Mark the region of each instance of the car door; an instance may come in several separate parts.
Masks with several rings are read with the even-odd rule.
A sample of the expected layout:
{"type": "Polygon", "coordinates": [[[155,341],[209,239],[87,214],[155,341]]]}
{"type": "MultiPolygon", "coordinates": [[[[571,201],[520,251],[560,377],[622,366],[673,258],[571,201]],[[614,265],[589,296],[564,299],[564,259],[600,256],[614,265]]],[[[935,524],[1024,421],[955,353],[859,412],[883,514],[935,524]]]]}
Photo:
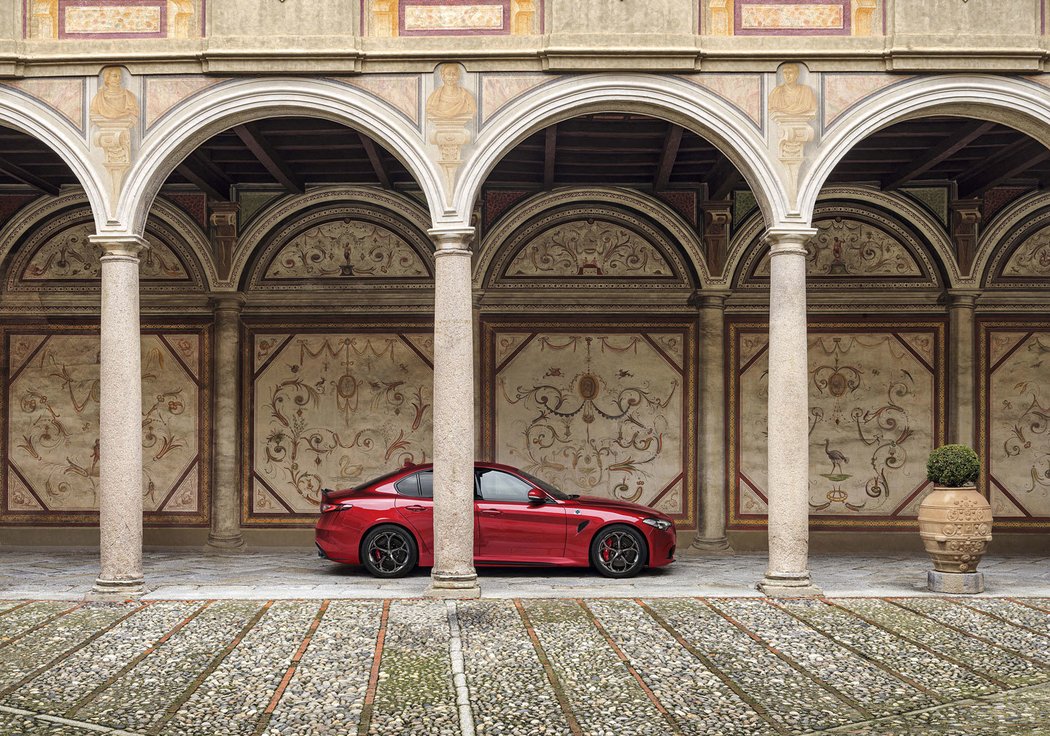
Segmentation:
{"type": "Polygon", "coordinates": [[[433,470],[424,470],[401,479],[395,486],[398,492],[395,504],[398,513],[414,532],[422,547],[433,552],[433,470]]]}
{"type": "Polygon", "coordinates": [[[478,562],[542,563],[564,557],[566,533],[566,516],[564,506],[551,499],[546,503],[530,503],[527,494],[534,486],[518,476],[496,469],[478,468],[476,472],[478,497],[475,503],[477,526],[476,555],[478,562]]]}

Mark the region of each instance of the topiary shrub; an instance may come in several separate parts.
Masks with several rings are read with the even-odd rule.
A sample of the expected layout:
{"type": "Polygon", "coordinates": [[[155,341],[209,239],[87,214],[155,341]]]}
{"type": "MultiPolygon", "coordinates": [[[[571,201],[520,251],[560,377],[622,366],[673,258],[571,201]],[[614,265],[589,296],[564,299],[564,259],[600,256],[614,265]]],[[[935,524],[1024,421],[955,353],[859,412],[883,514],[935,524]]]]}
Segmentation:
{"type": "Polygon", "coordinates": [[[937,448],[930,453],[927,463],[927,478],[937,485],[948,487],[960,487],[974,485],[977,479],[980,469],[980,461],[975,451],[968,446],[956,444],[948,444],[937,448]]]}

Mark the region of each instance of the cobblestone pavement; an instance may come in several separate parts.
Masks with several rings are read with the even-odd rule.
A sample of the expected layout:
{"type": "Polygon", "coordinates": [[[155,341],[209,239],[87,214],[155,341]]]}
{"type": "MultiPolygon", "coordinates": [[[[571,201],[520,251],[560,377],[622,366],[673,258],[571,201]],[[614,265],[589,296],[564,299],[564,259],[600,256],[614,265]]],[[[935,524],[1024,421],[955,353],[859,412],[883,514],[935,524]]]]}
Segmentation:
{"type": "Polygon", "coordinates": [[[779,601],[750,597],[658,598],[513,598],[455,602],[415,599],[146,601],[115,603],[35,600],[0,602],[0,734],[71,736],[141,734],[150,736],[471,735],[791,734],[920,735],[1050,734],[1050,597],[996,598],[893,597],[779,601]]]}

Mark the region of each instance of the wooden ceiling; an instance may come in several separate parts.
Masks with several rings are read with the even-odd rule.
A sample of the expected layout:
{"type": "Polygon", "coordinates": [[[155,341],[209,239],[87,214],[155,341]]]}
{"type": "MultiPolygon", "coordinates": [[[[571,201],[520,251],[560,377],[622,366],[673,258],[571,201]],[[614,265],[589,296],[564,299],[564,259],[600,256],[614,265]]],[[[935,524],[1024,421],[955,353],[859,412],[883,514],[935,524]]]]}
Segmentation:
{"type": "MultiPolygon", "coordinates": [[[[703,138],[663,120],[631,114],[596,114],[565,121],[529,136],[501,160],[487,178],[486,187],[532,191],[572,185],[615,185],[650,191],[705,188],[708,199],[722,199],[747,186],[726,157],[703,138]]],[[[339,124],[309,118],[274,118],[236,127],[213,137],[181,163],[166,183],[173,187],[195,186],[214,199],[229,199],[232,188],[267,185],[298,192],[311,185],[342,184],[376,185],[404,191],[417,188],[410,174],[398,160],[368,137],[339,124]]],[[[829,182],[877,185],[887,189],[930,183],[955,186],[958,198],[978,197],[997,185],[1032,189],[1050,187],[1050,151],[1024,134],[1002,125],[963,118],[933,117],[900,123],[878,132],[856,146],[833,171],[829,182]]],[[[60,186],[77,184],[74,175],[55,153],[28,135],[0,128],[0,184],[21,186],[55,194],[60,186]]]]}

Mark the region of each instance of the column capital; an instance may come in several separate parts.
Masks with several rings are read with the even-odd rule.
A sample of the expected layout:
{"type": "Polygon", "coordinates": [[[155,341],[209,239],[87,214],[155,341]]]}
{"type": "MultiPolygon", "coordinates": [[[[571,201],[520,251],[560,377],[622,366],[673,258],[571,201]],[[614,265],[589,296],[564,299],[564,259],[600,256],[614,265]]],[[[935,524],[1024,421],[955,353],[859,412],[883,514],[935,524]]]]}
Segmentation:
{"type": "Polygon", "coordinates": [[[447,253],[463,253],[470,254],[470,248],[475,232],[475,228],[433,228],[427,232],[435,246],[435,255],[447,253]]]}
{"type": "Polygon", "coordinates": [[[770,247],[770,256],[787,254],[805,255],[807,251],[805,246],[811,238],[819,232],[816,228],[790,227],[771,227],[766,230],[763,236],[763,242],[770,247]]]}
{"type": "Polygon", "coordinates": [[[134,235],[113,235],[97,234],[88,237],[90,242],[102,248],[104,257],[137,258],[150,247],[148,242],[145,238],[134,235]]]}
{"type": "Polygon", "coordinates": [[[228,293],[220,293],[214,294],[210,297],[209,302],[212,307],[213,311],[234,311],[238,312],[242,311],[246,298],[244,294],[239,292],[230,292],[228,293]]]}
{"type": "Polygon", "coordinates": [[[959,307],[963,308],[974,309],[978,298],[982,292],[978,289],[954,288],[949,288],[947,292],[949,307],[959,307]]]}
{"type": "Polygon", "coordinates": [[[726,300],[731,294],[730,290],[726,289],[708,289],[695,291],[690,296],[688,302],[689,306],[700,309],[711,309],[724,310],[726,300]]]}

